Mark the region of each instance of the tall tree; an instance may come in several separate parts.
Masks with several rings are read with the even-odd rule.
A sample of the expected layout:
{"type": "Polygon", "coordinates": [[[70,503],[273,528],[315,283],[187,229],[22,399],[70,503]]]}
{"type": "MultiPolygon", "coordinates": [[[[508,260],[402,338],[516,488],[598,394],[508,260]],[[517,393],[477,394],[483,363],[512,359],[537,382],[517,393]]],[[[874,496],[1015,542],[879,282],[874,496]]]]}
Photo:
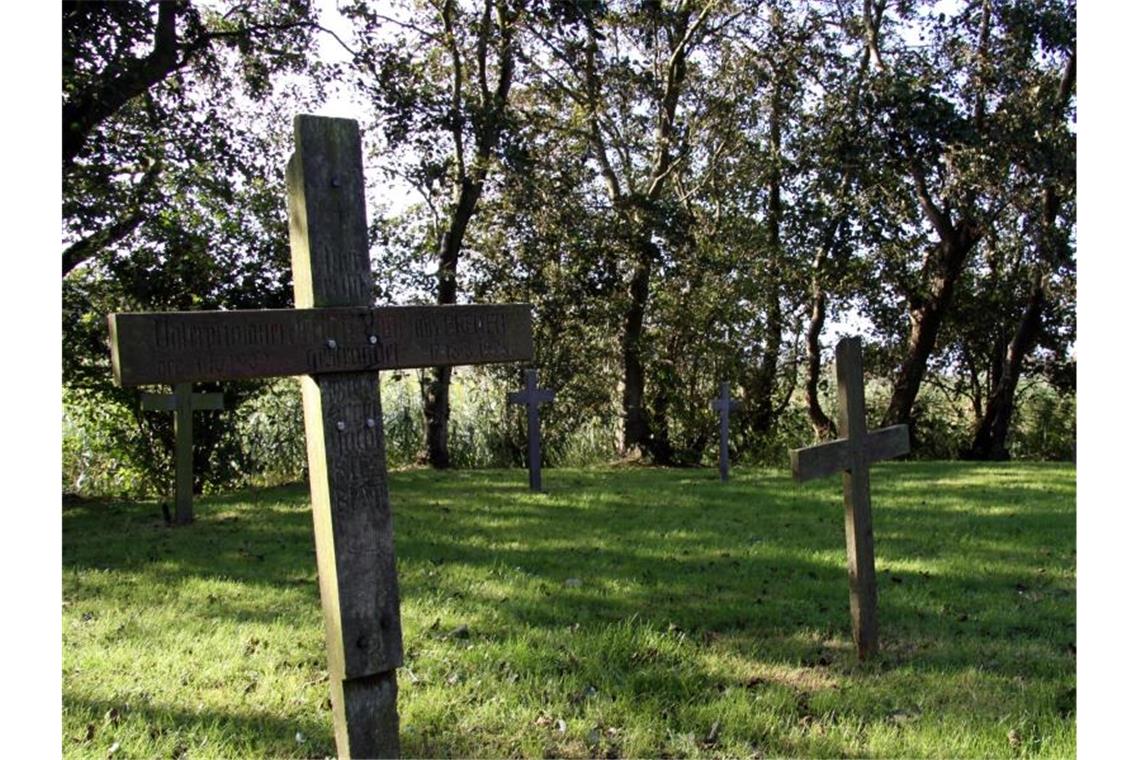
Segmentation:
{"type": "MultiPolygon", "coordinates": [[[[1024,146],[1022,130],[1011,128],[1008,114],[1019,109],[1046,62],[1041,56],[1011,55],[1021,25],[1049,17],[1059,3],[995,4],[988,0],[963,5],[948,12],[937,4],[901,3],[893,7],[885,0],[864,0],[861,33],[869,50],[874,74],[869,84],[869,126],[879,145],[878,182],[863,189],[877,203],[876,220],[864,216],[860,223],[880,229],[876,266],[904,303],[908,317],[900,356],[884,423],[913,423],[913,408],[930,358],[938,348],[940,329],[953,309],[960,280],[972,261],[978,245],[1020,189],[1021,178],[1007,170],[1024,146]],[[922,250],[918,261],[909,252],[922,250]]],[[[869,309],[885,327],[895,321],[887,305],[871,305],[869,309]]]]}
{"type": "Polygon", "coordinates": [[[237,77],[250,97],[265,97],[276,72],[308,70],[307,50],[317,25],[308,0],[294,0],[285,4],[261,1],[203,8],[184,0],[148,3],[71,0],[63,4],[62,154],[65,236],[62,266],[63,275],[126,239],[164,204],[158,178],[165,167],[196,161],[198,147],[211,138],[221,140],[185,83],[188,77],[207,80],[220,78],[224,51],[236,51],[237,77]]]}
{"type": "Polygon", "coordinates": [[[1031,252],[1027,276],[1028,290],[1008,339],[998,345],[990,375],[990,390],[971,443],[964,456],[975,459],[1003,460],[1010,458],[1006,443],[1014,411],[1015,395],[1026,361],[1041,337],[1051,293],[1060,279],[1072,273],[1074,262],[1071,240],[1075,194],[1075,146],[1068,126],[1069,108],[1076,81],[1075,20],[1070,14],[1067,27],[1044,29],[1041,42],[1046,50],[1060,46],[1067,53],[1063,69],[1053,79],[1043,77],[1029,106],[1033,131],[1025,151],[1014,168],[1036,180],[1036,192],[1026,193],[1023,203],[1015,203],[1024,221],[1022,240],[1028,241],[1031,252]]]}
{"type": "Polygon", "coordinates": [[[674,454],[660,415],[656,424],[646,392],[646,317],[651,301],[652,281],[665,256],[661,248],[667,233],[669,179],[689,149],[682,105],[694,52],[716,27],[713,10],[724,4],[711,0],[699,4],[685,0],[668,9],[656,1],[626,5],[556,3],[549,23],[531,34],[535,53],[529,58],[545,85],[569,104],[568,137],[581,141],[595,168],[605,198],[618,223],[615,230],[623,247],[624,293],[619,343],[622,369],[622,448],[628,455],[646,455],[659,463],[671,461],[674,454]]]}
{"type": "MultiPolygon", "coordinates": [[[[511,127],[510,96],[515,79],[517,25],[528,4],[526,0],[487,0],[469,5],[455,0],[432,0],[406,8],[399,19],[380,13],[367,3],[356,3],[346,11],[354,21],[358,50],[354,58],[361,84],[377,111],[381,128],[393,148],[409,145],[419,152],[408,175],[414,179],[430,208],[433,222],[429,228],[436,265],[435,300],[437,304],[457,304],[459,292],[458,272],[465,236],[499,157],[503,134],[511,127]]],[[[422,391],[426,426],[425,459],[435,468],[450,466],[448,442],[451,367],[435,367],[422,391]]]]}
{"type": "MultiPolygon", "coordinates": [[[[262,308],[287,305],[290,297],[289,257],[284,203],[283,166],[292,108],[312,102],[318,81],[283,82],[282,73],[319,73],[308,55],[316,25],[307,3],[247,3],[206,7],[185,2],[139,3],[72,2],[64,4],[63,77],[63,276],[64,384],[72,398],[92,398],[90,408],[114,404],[137,416],[137,392],[111,386],[104,316],[111,311],[182,310],[205,307],[262,308]]],[[[124,468],[158,471],[174,444],[173,432],[164,415],[145,415],[132,431],[107,431],[132,437],[120,443],[124,468]]],[[[199,480],[225,481],[239,475],[236,440],[226,438],[221,421],[210,418],[197,427],[196,468],[199,480]]],[[[227,385],[229,407],[258,391],[252,383],[227,385]]]]}

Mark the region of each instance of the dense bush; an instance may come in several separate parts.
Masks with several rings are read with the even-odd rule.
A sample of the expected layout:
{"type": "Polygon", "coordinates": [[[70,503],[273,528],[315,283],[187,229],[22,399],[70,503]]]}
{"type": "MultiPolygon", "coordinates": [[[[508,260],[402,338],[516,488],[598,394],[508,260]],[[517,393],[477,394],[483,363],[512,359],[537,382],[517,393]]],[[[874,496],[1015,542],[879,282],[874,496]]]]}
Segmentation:
{"type": "Polygon", "coordinates": [[[1056,461],[1076,461],[1076,399],[1074,393],[1059,394],[1053,387],[1042,383],[1027,388],[1016,410],[1011,429],[1009,448],[1013,459],[1056,461]]]}
{"type": "MultiPolygon", "coordinates": [[[[100,401],[96,395],[68,388],[63,395],[63,491],[84,495],[153,496],[168,493],[171,487],[170,415],[131,414],[126,406],[100,401]]],[[[194,424],[230,426],[204,460],[194,463],[200,490],[210,491],[246,485],[263,485],[304,480],[307,468],[301,396],[296,378],[284,378],[268,383],[230,412],[197,416],[194,424]]],[[[507,404],[506,395],[514,386],[488,369],[464,368],[455,372],[452,390],[451,453],[457,468],[518,467],[525,465],[526,421],[524,408],[507,404]]],[[[1010,436],[1010,451],[1017,460],[1072,460],[1075,456],[1075,398],[1043,384],[1025,384],[1010,436]]],[[[567,402],[542,406],[544,466],[585,466],[607,462],[615,458],[621,417],[578,417],[567,402]]],[[[388,466],[392,469],[420,464],[424,431],[421,398],[422,371],[384,373],[380,381],[388,466]]],[[[971,410],[963,399],[954,400],[933,385],[925,386],[916,406],[920,412],[911,457],[919,459],[955,459],[971,438],[971,410]]],[[[786,466],[788,449],[812,444],[815,435],[800,403],[791,404],[768,437],[747,447],[738,421],[733,424],[730,450],[734,463],[786,466]]],[[[887,404],[890,386],[878,379],[869,379],[866,390],[869,426],[877,426],[887,404]]],[[[714,467],[718,458],[717,419],[711,408],[704,409],[710,437],[700,464],[714,467]]],[[[820,403],[835,418],[834,390],[827,386],[820,403]]]]}

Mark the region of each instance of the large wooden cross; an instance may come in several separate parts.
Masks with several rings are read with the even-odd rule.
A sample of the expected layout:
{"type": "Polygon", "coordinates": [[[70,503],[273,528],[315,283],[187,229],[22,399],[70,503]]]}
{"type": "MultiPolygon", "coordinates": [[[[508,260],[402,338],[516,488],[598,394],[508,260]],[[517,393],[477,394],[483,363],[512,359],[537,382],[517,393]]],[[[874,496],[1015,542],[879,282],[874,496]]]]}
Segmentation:
{"type": "Polygon", "coordinates": [[[554,394],[551,390],[537,388],[537,370],[528,368],[525,372],[526,385],[524,391],[508,393],[508,403],[527,406],[528,432],[528,460],[530,487],[531,491],[541,491],[541,453],[538,408],[541,403],[554,401],[554,394]]]}
{"type": "Polygon", "coordinates": [[[720,386],[720,397],[712,401],[712,408],[719,412],[720,419],[719,434],[719,466],[720,478],[722,482],[727,481],[729,472],[729,414],[740,406],[738,402],[730,398],[730,383],[722,382],[720,386]]]}
{"type": "Polygon", "coordinates": [[[175,433],[175,510],[174,523],[181,525],[188,524],[193,521],[193,411],[224,410],[224,399],[222,393],[191,393],[191,383],[177,383],[172,394],[142,393],[141,398],[142,409],[148,411],[167,411],[175,413],[174,427],[175,433]]]}
{"type": "Polygon", "coordinates": [[[286,168],[295,309],[219,312],[116,314],[109,316],[113,367],[117,383],[131,385],[301,375],[313,519],[337,749],[341,757],[391,757],[399,754],[396,670],[402,663],[402,638],[391,511],[388,493],[378,369],[532,360],[533,350],[529,305],[410,307],[373,308],[360,137],[354,120],[301,116],[294,118],[295,151],[286,168]]]}
{"type": "Polygon", "coordinates": [[[861,344],[859,338],[841,339],[836,349],[839,440],[790,451],[792,473],[795,480],[801,482],[843,471],[846,543],[849,581],[849,595],[853,633],[860,661],[873,656],[878,650],[877,603],[870,493],[869,466],[876,461],[909,453],[909,433],[906,425],[896,425],[868,432],[866,428],[861,344]]]}

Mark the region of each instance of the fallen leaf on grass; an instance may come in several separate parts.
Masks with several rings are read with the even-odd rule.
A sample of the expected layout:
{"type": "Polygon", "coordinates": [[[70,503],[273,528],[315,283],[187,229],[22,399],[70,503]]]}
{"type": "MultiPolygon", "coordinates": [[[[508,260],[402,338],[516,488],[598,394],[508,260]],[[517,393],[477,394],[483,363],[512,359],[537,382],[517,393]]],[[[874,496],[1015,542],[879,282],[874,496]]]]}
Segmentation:
{"type": "Polygon", "coordinates": [[[887,714],[887,719],[888,721],[897,725],[900,725],[916,719],[918,715],[917,713],[901,709],[896,709],[887,714]]]}
{"type": "Polygon", "coordinates": [[[720,728],[720,722],[715,720],[704,740],[703,746],[706,748],[711,748],[717,744],[720,728]]]}

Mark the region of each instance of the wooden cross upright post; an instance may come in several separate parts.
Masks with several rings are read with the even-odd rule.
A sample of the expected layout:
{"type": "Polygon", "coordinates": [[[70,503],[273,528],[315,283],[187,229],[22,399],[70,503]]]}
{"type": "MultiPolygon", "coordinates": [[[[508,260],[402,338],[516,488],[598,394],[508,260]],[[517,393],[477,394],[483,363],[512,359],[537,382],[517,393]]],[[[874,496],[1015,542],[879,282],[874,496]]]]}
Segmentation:
{"type": "Polygon", "coordinates": [[[722,482],[728,481],[729,465],[729,453],[728,449],[729,433],[729,414],[740,406],[738,402],[730,398],[730,383],[722,382],[720,386],[720,397],[712,401],[712,408],[719,412],[720,419],[719,436],[719,466],[720,478],[722,482]]]}
{"type": "Polygon", "coordinates": [[[870,493],[869,467],[873,462],[909,453],[909,433],[906,424],[891,426],[870,432],[866,431],[862,357],[860,339],[848,337],[841,340],[836,349],[838,404],[838,440],[790,451],[792,473],[795,480],[801,482],[843,471],[846,541],[849,582],[849,595],[853,632],[859,659],[863,661],[878,651],[877,603],[870,493]]]}
{"type": "Polygon", "coordinates": [[[541,491],[541,453],[538,408],[541,403],[554,401],[554,394],[551,390],[537,388],[537,370],[528,368],[525,372],[526,387],[524,391],[509,393],[508,402],[527,406],[528,432],[528,460],[530,487],[531,491],[541,491]]]}
{"type": "Polygon", "coordinates": [[[340,757],[389,757],[399,755],[396,670],[403,662],[392,518],[388,493],[378,370],[532,360],[533,350],[529,304],[373,308],[360,137],[356,121],[299,115],[294,121],[295,150],[286,171],[296,309],[215,312],[115,314],[109,316],[113,367],[118,384],[131,385],[301,375],[313,519],[336,743],[340,757]]]}
{"type": "Polygon", "coordinates": [[[175,510],[174,523],[181,526],[193,522],[193,411],[220,410],[224,409],[223,393],[191,393],[191,383],[177,383],[172,394],[142,393],[141,398],[142,409],[148,411],[171,411],[175,413],[175,510]]]}

